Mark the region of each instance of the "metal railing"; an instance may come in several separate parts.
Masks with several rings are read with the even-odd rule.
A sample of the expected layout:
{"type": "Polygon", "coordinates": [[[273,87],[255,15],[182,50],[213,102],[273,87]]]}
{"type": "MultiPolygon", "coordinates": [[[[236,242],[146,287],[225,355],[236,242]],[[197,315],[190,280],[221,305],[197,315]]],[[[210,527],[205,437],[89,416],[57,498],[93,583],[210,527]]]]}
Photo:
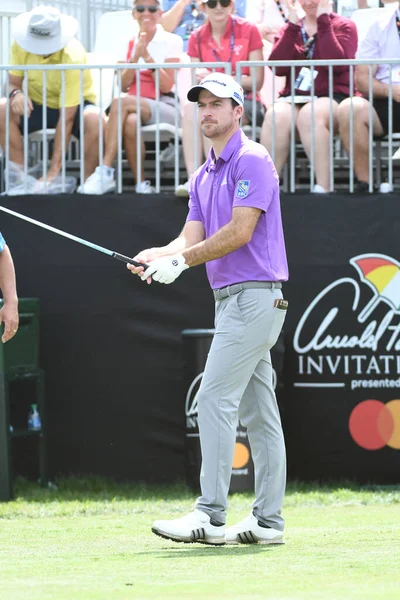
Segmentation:
{"type": "MultiPolygon", "coordinates": [[[[61,178],[64,183],[67,171],[71,166],[66,160],[65,115],[65,72],[71,70],[80,70],[81,99],[80,128],[84,132],[83,111],[83,72],[88,69],[99,69],[98,103],[104,110],[109,101],[104,99],[102,81],[107,70],[116,71],[115,87],[118,106],[118,150],[116,160],[117,193],[123,192],[123,173],[126,162],[123,153],[123,129],[121,119],[121,97],[118,92],[121,88],[121,73],[123,69],[140,70],[141,66],[137,64],[102,64],[98,65],[80,65],[12,67],[7,66],[0,67],[0,75],[8,85],[8,69],[21,71],[23,78],[25,105],[25,113],[23,120],[24,131],[27,131],[28,122],[27,109],[27,83],[29,71],[42,71],[43,89],[46,90],[46,73],[55,69],[61,71],[61,104],[62,144],[63,150],[61,172],[61,178]]],[[[294,90],[295,67],[306,66],[313,70],[321,66],[329,70],[329,95],[331,106],[333,101],[334,66],[348,66],[350,75],[350,95],[354,94],[354,70],[357,65],[368,65],[370,89],[369,128],[369,171],[370,191],[373,191],[374,173],[374,147],[376,142],[373,137],[372,118],[372,64],[367,60],[323,61],[292,61],[243,62],[237,64],[237,78],[246,67],[254,68],[268,66],[275,77],[278,67],[289,67],[291,71],[291,85],[294,90]]],[[[178,185],[182,160],[180,143],[181,139],[180,120],[182,107],[179,106],[178,95],[182,96],[178,71],[185,69],[191,69],[192,81],[195,81],[195,68],[213,69],[222,67],[220,62],[192,64],[172,63],[154,65],[156,93],[158,99],[160,95],[160,85],[159,68],[174,69],[175,89],[175,117],[173,130],[168,139],[173,144],[174,172],[174,187],[178,185]]],[[[296,139],[295,120],[295,105],[293,100],[291,106],[289,169],[289,179],[284,183],[287,191],[294,192],[300,188],[296,178],[301,150],[296,139]]],[[[161,138],[163,129],[157,105],[156,112],[156,123],[151,134],[155,147],[155,171],[154,176],[157,192],[164,189],[160,157],[161,153],[161,138]]],[[[341,153],[340,162],[343,170],[348,171],[348,183],[346,187],[350,192],[354,192],[354,115],[351,109],[350,118],[350,150],[348,158],[341,153]]],[[[330,111],[329,128],[329,162],[331,191],[335,189],[335,168],[338,161],[338,137],[334,130],[332,111],[330,111]]],[[[393,128],[391,107],[393,102],[393,89],[390,83],[388,100],[389,104],[389,132],[386,143],[387,147],[387,165],[389,186],[394,184],[394,171],[391,157],[394,151],[393,128]]],[[[311,119],[311,155],[309,160],[303,156],[302,161],[308,173],[308,187],[312,192],[314,184],[315,144],[315,129],[311,119]]],[[[9,189],[9,172],[8,165],[10,141],[9,130],[10,107],[7,101],[5,124],[5,145],[4,152],[6,159],[5,180],[6,190],[9,189]]],[[[137,158],[136,182],[140,182],[142,166],[140,148],[146,132],[138,113],[137,158]]],[[[46,112],[43,108],[43,129],[41,134],[43,151],[43,178],[46,183],[48,164],[47,150],[48,146],[48,134],[46,122],[46,112]]],[[[260,131],[255,122],[256,108],[255,102],[256,92],[255,77],[253,77],[253,87],[252,126],[246,128],[248,135],[254,139],[258,139],[260,131]]],[[[75,162],[79,167],[80,180],[84,181],[84,142],[81,134],[78,146],[80,159],[75,162]]],[[[103,165],[104,132],[99,118],[98,146],[99,150],[99,166],[103,165]]],[[[28,173],[29,163],[29,136],[23,135],[24,155],[24,174],[28,173]]],[[[196,106],[192,105],[195,112],[193,134],[193,141],[195,156],[197,151],[200,133],[196,119],[196,106]]],[[[279,134],[273,121],[272,147],[271,154],[274,160],[275,142],[279,134]]],[[[373,62],[378,65],[390,65],[399,64],[400,60],[390,60],[382,59],[373,62]]],[[[311,89],[311,112],[314,106],[314,83],[311,89]]],[[[276,96],[274,76],[272,82],[272,97],[276,96]]],[[[137,94],[140,99],[140,77],[138,81],[137,94]]],[[[225,63],[226,72],[230,72],[230,63],[225,63]]],[[[44,93],[43,106],[47,105],[44,93]]]]}
{"type": "MultiPolygon", "coordinates": [[[[143,67],[139,64],[125,64],[73,65],[10,66],[0,67],[0,72],[4,69],[7,90],[9,78],[8,70],[20,71],[23,78],[24,105],[23,128],[24,132],[28,131],[28,72],[35,71],[42,72],[43,89],[42,114],[43,127],[41,134],[43,153],[43,167],[42,176],[44,187],[42,193],[46,193],[46,185],[48,165],[47,156],[47,149],[49,138],[54,134],[47,129],[46,107],[46,74],[50,71],[61,71],[61,105],[62,149],[61,179],[62,191],[65,191],[66,171],[67,167],[66,158],[67,150],[65,132],[65,96],[66,92],[65,79],[66,71],[80,71],[80,129],[81,133],[79,143],[79,173],[81,182],[84,182],[84,120],[83,71],[95,69],[99,71],[97,102],[103,113],[110,101],[117,98],[118,106],[117,156],[116,161],[117,193],[122,193],[123,146],[121,114],[121,94],[117,92],[121,89],[121,74],[124,69],[139,71],[143,67]],[[103,96],[104,92],[102,83],[104,71],[114,70],[116,74],[114,86],[116,95],[112,94],[105,102],[103,96]]],[[[167,68],[174,71],[175,104],[173,134],[168,127],[170,141],[174,143],[174,186],[179,184],[179,146],[181,135],[180,123],[181,117],[178,96],[178,71],[183,68],[193,68],[193,64],[172,63],[151,65],[155,72],[155,80],[156,98],[160,99],[160,78],[159,73],[161,68],[167,68]]],[[[156,106],[155,125],[151,129],[155,147],[155,172],[156,192],[161,191],[161,172],[159,159],[161,152],[161,136],[165,128],[165,124],[161,122],[158,102],[156,106]]],[[[5,115],[5,190],[9,190],[10,107],[7,101],[5,115]]],[[[137,116],[138,121],[136,182],[140,184],[142,167],[141,156],[141,148],[143,137],[148,131],[148,127],[142,124],[139,110],[137,116]]],[[[24,172],[25,180],[29,170],[29,135],[23,135],[24,172]]],[[[99,155],[99,167],[103,166],[104,133],[101,120],[99,119],[98,147],[99,155]]],[[[141,93],[140,77],[137,77],[137,96],[139,105],[141,93]]],[[[205,68],[215,67],[214,63],[202,63],[205,68]]],[[[227,65],[227,72],[230,73],[230,65],[227,65]]],[[[26,185],[25,191],[29,192],[26,185]]],[[[194,137],[198,135],[196,130],[194,137]]]]}
{"type": "MultiPolygon", "coordinates": [[[[276,69],[280,67],[290,68],[291,95],[293,99],[295,94],[295,70],[299,67],[309,67],[311,72],[311,114],[313,115],[316,98],[314,94],[315,85],[313,76],[314,70],[318,71],[318,67],[328,68],[329,92],[329,99],[331,106],[334,99],[333,81],[334,77],[334,67],[349,66],[349,97],[353,97],[356,93],[354,72],[357,65],[367,65],[369,70],[369,91],[368,95],[369,107],[369,191],[373,192],[373,152],[375,140],[373,134],[373,66],[378,65],[387,65],[391,67],[400,64],[400,59],[377,59],[372,62],[368,59],[349,59],[345,60],[322,60],[276,61],[259,62],[251,61],[237,63],[237,76],[239,80],[244,67],[268,66],[272,71],[273,76],[272,83],[272,97],[276,97],[275,83],[276,69]]],[[[292,111],[291,116],[290,155],[289,161],[290,169],[290,179],[289,192],[295,192],[296,129],[295,124],[295,105],[293,100],[291,104],[292,111]]],[[[349,190],[352,194],[354,190],[354,113],[352,104],[350,114],[350,143],[349,164],[349,190]]],[[[329,156],[330,178],[330,191],[334,191],[334,142],[337,135],[334,131],[333,120],[333,112],[331,107],[329,125],[329,156]]],[[[387,144],[389,157],[393,156],[393,122],[392,115],[393,93],[393,84],[390,80],[388,98],[388,125],[387,144]]],[[[310,190],[312,192],[313,188],[315,155],[314,148],[315,133],[314,120],[312,116],[311,125],[310,190]]],[[[275,160],[275,150],[276,132],[275,121],[273,120],[272,128],[273,132],[272,137],[273,141],[270,153],[273,160],[275,160]]],[[[388,184],[393,187],[393,162],[388,159],[388,184]]],[[[256,130],[253,119],[252,138],[256,140],[256,130]]],[[[255,78],[253,78],[253,95],[255,95],[255,78]]],[[[254,102],[253,104],[253,117],[255,116],[254,102]]]]}

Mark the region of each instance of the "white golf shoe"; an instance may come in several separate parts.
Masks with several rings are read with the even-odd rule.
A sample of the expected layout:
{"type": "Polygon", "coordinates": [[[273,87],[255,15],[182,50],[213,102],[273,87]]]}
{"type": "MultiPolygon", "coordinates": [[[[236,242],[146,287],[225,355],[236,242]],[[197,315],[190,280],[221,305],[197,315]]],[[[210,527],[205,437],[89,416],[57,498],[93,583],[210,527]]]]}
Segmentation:
{"type": "Polygon", "coordinates": [[[277,530],[273,528],[264,527],[259,525],[256,517],[252,513],[251,515],[236,525],[232,527],[227,528],[225,535],[227,545],[228,544],[283,544],[283,532],[277,530]]]}
{"type": "Polygon", "coordinates": [[[161,520],[153,522],[152,532],[161,537],[175,541],[188,543],[198,542],[211,545],[225,545],[225,525],[216,526],[211,524],[209,515],[196,509],[191,513],[184,517],[172,520],[161,520]]]}

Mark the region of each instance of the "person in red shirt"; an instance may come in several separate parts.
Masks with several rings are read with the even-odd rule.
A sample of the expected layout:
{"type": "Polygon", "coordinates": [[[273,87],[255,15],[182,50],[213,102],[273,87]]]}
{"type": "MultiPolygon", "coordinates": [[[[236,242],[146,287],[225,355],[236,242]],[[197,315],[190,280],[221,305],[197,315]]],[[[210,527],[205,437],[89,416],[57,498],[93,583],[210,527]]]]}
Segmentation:
{"type": "MultiPolygon", "coordinates": [[[[255,24],[234,15],[235,7],[234,0],[202,0],[207,22],[190,34],[187,52],[192,62],[213,62],[230,63],[233,77],[237,77],[236,64],[240,61],[263,61],[263,43],[259,30],[255,24]]],[[[188,102],[184,105],[182,138],[186,169],[189,179],[196,169],[195,150],[193,139],[195,116],[193,104],[188,102]]],[[[253,102],[251,94],[254,76],[257,92],[262,89],[264,78],[264,67],[255,67],[251,72],[249,67],[242,69],[240,75],[240,83],[246,94],[245,98],[244,113],[242,124],[252,123],[252,108],[253,102]]],[[[201,134],[199,129],[198,139],[199,143],[198,158],[200,164],[209,150],[209,146],[201,134]]],[[[261,126],[266,111],[257,93],[256,104],[256,119],[257,125],[261,126]]],[[[189,192],[189,181],[178,186],[175,192],[177,196],[187,197],[189,192]]],[[[197,81],[201,80],[211,71],[201,68],[196,71],[197,81]]],[[[216,71],[225,72],[225,68],[222,66],[216,71]]]]}
{"type": "MultiPolygon", "coordinates": [[[[349,96],[349,66],[336,66],[332,67],[333,77],[333,89],[329,90],[329,68],[319,65],[313,69],[306,67],[296,67],[294,78],[294,91],[291,90],[291,67],[276,67],[276,75],[286,77],[286,83],[280,94],[280,98],[269,108],[265,117],[260,140],[270,152],[280,175],[289,155],[292,118],[292,92],[295,97],[295,115],[297,131],[308,157],[311,156],[312,137],[314,134],[314,162],[316,183],[313,188],[314,193],[324,193],[330,190],[329,136],[330,116],[332,112],[334,133],[338,131],[337,109],[340,102],[349,96]],[[273,122],[275,122],[275,144],[273,153],[273,122]],[[309,100],[313,91],[313,103],[309,100]]],[[[281,30],[275,41],[269,60],[321,60],[354,59],[357,48],[358,38],[355,23],[348,18],[332,13],[332,0],[298,0],[305,13],[304,19],[299,19],[294,0],[289,0],[289,9],[288,22],[281,30]]]]}
{"type": "MultiPolygon", "coordinates": [[[[134,0],[132,14],[138,25],[138,32],[129,43],[126,58],[126,63],[137,63],[143,65],[140,70],[124,69],[121,74],[121,99],[114,98],[111,104],[105,134],[105,151],[102,166],[98,166],[95,171],[77,191],[86,194],[102,194],[115,190],[114,171],[113,165],[118,151],[118,111],[121,104],[121,123],[126,155],[135,178],[137,173],[137,135],[139,110],[142,125],[157,124],[157,109],[160,123],[175,124],[176,99],[173,90],[175,74],[175,69],[162,68],[158,70],[159,82],[159,98],[156,97],[156,73],[153,64],[179,63],[183,47],[182,39],[175,34],[166,32],[160,24],[162,13],[160,0],[134,0]],[[140,98],[138,95],[137,74],[140,79],[140,98]]],[[[155,191],[148,180],[144,180],[144,169],[145,147],[142,139],[141,181],[136,183],[135,193],[151,194],[155,191]]]]}

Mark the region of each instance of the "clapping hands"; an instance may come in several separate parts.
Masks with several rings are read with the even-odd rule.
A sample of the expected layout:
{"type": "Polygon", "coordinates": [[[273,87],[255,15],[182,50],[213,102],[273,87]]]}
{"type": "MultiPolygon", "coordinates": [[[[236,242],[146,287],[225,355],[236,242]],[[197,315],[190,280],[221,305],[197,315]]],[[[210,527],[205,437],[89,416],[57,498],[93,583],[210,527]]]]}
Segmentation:
{"type": "Polygon", "coordinates": [[[317,10],[316,14],[317,18],[322,15],[325,14],[330,14],[332,11],[332,0],[320,0],[317,10]]]}
{"type": "Polygon", "coordinates": [[[139,35],[137,43],[136,43],[134,55],[131,62],[138,62],[138,59],[141,58],[146,59],[144,58],[148,56],[148,52],[147,45],[148,47],[147,33],[142,31],[139,35]]]}
{"type": "Polygon", "coordinates": [[[288,0],[287,4],[288,10],[288,21],[296,25],[297,25],[299,21],[298,10],[296,0],[288,0]]]}

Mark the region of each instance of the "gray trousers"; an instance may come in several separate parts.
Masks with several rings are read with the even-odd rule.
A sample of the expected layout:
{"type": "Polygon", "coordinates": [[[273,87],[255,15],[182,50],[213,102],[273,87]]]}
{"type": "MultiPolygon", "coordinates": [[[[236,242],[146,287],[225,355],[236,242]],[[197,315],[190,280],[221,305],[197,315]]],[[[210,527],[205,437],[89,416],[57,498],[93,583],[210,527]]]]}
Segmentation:
{"type": "Polygon", "coordinates": [[[264,524],[283,531],[284,523],[281,512],[286,483],[286,457],[284,440],[280,417],[272,382],[272,369],[270,349],[275,344],[283,325],[286,312],[274,307],[274,300],[283,297],[280,289],[257,288],[244,290],[227,298],[216,302],[215,333],[206,364],[198,395],[198,419],[202,460],[200,479],[201,494],[196,503],[196,508],[210,515],[215,520],[225,524],[227,503],[235,447],[238,418],[247,429],[255,470],[255,500],[252,513],[264,524]]]}

